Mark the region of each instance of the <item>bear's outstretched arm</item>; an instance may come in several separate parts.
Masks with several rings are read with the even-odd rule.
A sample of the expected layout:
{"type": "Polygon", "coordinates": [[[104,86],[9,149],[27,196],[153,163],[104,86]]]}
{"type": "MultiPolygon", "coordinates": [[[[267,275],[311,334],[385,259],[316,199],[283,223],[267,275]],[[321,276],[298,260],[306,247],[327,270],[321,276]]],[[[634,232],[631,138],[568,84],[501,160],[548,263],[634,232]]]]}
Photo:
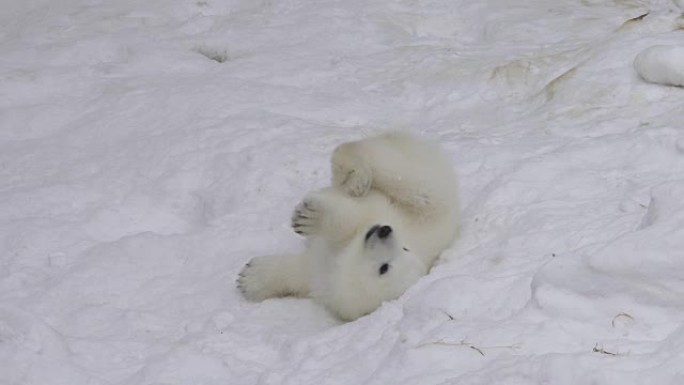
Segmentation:
{"type": "Polygon", "coordinates": [[[273,297],[294,296],[303,297],[309,295],[310,265],[305,255],[272,255],[256,257],[247,263],[241,272],[237,281],[237,286],[249,301],[260,301],[273,297]]]}

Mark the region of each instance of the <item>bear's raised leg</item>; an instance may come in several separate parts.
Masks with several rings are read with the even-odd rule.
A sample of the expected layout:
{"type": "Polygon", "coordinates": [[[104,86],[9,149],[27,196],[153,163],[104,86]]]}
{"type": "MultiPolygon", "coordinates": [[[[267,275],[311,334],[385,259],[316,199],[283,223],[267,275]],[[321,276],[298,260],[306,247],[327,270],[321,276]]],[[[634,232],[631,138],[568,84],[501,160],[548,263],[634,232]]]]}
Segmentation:
{"type": "Polygon", "coordinates": [[[375,189],[391,197],[393,201],[425,212],[431,208],[441,207],[444,200],[452,199],[456,189],[450,163],[437,146],[405,132],[393,132],[359,141],[344,143],[336,148],[331,159],[332,184],[353,196],[361,196],[368,193],[369,189],[375,189]]]}
{"type": "Polygon", "coordinates": [[[295,296],[303,297],[309,295],[310,265],[305,255],[272,255],[253,258],[242,270],[237,281],[237,286],[249,301],[261,301],[272,297],[295,296]]]}

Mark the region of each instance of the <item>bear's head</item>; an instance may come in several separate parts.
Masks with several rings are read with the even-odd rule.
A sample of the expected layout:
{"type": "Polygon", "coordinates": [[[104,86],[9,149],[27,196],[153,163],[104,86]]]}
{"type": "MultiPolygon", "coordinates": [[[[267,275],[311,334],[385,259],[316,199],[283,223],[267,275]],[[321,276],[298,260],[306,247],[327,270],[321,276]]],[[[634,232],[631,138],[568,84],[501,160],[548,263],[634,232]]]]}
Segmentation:
{"type": "Polygon", "coordinates": [[[427,268],[420,257],[416,255],[410,250],[410,246],[403,243],[397,230],[391,226],[376,224],[364,231],[360,231],[344,250],[330,260],[331,266],[326,270],[331,274],[326,277],[320,277],[325,281],[319,281],[319,295],[330,310],[343,320],[353,320],[375,310],[385,301],[396,299],[421,277],[427,273],[427,268]]]}

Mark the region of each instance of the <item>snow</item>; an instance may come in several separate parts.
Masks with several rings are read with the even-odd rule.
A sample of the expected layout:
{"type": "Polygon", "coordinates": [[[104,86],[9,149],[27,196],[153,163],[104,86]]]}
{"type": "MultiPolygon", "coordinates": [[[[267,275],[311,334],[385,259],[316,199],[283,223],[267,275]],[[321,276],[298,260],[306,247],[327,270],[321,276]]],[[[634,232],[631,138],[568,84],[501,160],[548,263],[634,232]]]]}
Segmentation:
{"type": "Polygon", "coordinates": [[[681,46],[684,17],[674,1],[484,1],[450,0],[374,2],[355,0],[285,1],[88,0],[6,2],[0,15],[0,260],[0,384],[684,384],[684,181],[683,88],[644,83],[632,66],[637,53],[654,46],[681,46]],[[327,184],[329,151],[340,142],[392,128],[409,128],[442,143],[460,176],[463,230],[458,243],[444,254],[440,264],[399,299],[354,322],[342,324],[308,299],[276,299],[257,304],[245,302],[233,283],[242,266],[251,256],[301,248],[300,240],[288,227],[290,212],[307,191],[327,184]]]}
{"type": "Polygon", "coordinates": [[[636,71],[643,79],[652,83],[677,86],[684,86],[684,46],[671,46],[657,45],[646,49],[637,55],[634,64],[636,71]]]}

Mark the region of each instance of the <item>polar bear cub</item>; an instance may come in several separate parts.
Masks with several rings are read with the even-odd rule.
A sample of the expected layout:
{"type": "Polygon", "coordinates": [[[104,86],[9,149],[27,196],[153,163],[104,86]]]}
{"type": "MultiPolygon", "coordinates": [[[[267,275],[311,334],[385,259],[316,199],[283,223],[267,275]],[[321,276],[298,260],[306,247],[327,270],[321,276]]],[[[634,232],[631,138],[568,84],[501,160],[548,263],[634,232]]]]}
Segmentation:
{"type": "Polygon", "coordinates": [[[257,301],[280,296],[310,296],[343,320],[353,320],[378,308],[382,302],[397,298],[429,270],[441,252],[453,243],[458,230],[458,207],[456,178],[449,160],[437,145],[404,132],[391,132],[361,140],[342,144],[335,149],[331,160],[332,186],[308,194],[294,210],[291,223],[295,232],[305,237],[307,245],[303,253],[254,257],[243,269],[238,280],[238,286],[248,300],[257,301]]]}

